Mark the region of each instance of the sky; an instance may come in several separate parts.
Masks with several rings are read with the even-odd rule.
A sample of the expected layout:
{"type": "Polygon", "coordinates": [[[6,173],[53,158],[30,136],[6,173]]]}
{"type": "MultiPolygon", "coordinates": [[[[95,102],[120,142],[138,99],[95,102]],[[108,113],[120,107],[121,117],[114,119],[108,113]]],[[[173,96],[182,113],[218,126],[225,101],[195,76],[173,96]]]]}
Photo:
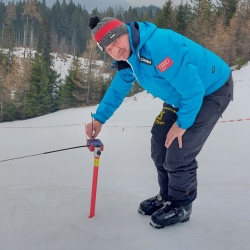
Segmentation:
{"type": "MultiPolygon", "coordinates": [[[[95,217],[89,219],[89,215],[94,155],[86,148],[82,148],[47,154],[42,153],[86,144],[85,126],[91,119],[90,114],[95,111],[97,106],[69,109],[28,120],[0,123],[0,232],[0,250],[131,250],[184,250],[225,250],[249,250],[250,221],[249,216],[250,198],[249,194],[250,184],[249,152],[250,130],[250,63],[243,68],[233,72],[235,87],[234,99],[218,123],[197,159],[199,164],[198,173],[198,196],[193,205],[193,211],[189,222],[177,224],[163,229],[155,229],[149,225],[150,217],[141,215],[137,211],[140,201],[158,194],[158,189],[156,170],[150,157],[150,130],[154,119],[161,110],[162,102],[145,92],[126,98],[120,108],[103,127],[99,137],[104,146],[100,159],[95,217]],[[33,154],[42,154],[37,156],[1,162],[5,159],[32,155],[33,154]]],[[[65,74],[71,60],[67,60],[64,64],[60,64],[60,72],[65,74]]]]}

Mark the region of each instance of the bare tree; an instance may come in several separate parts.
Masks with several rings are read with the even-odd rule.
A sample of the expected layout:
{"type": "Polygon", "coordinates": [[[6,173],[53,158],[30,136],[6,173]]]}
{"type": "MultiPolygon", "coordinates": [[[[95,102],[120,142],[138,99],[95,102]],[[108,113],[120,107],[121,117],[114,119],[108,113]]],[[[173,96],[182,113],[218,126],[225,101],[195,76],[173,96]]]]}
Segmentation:
{"type": "Polygon", "coordinates": [[[95,77],[97,73],[96,72],[97,66],[96,62],[100,57],[100,56],[97,51],[97,46],[95,42],[92,39],[87,42],[86,51],[83,55],[83,56],[85,59],[86,74],[85,75],[85,81],[87,85],[87,104],[89,104],[90,100],[90,96],[91,84],[93,85],[95,77]]]}
{"type": "Polygon", "coordinates": [[[211,0],[197,0],[193,2],[195,2],[193,13],[194,17],[192,21],[189,25],[187,29],[187,34],[193,39],[207,47],[210,47],[209,44],[211,40],[211,38],[210,38],[214,31],[214,28],[216,24],[216,14],[214,10],[214,6],[211,0]]]}
{"type": "Polygon", "coordinates": [[[24,31],[24,39],[23,39],[25,48],[28,44],[28,35],[30,35],[29,39],[29,43],[30,47],[34,48],[34,24],[35,20],[39,21],[40,23],[41,19],[41,16],[38,7],[37,1],[35,0],[29,0],[25,3],[24,7],[24,11],[22,15],[25,17],[26,21],[24,31]]]}
{"type": "Polygon", "coordinates": [[[17,19],[16,18],[16,4],[15,6],[14,2],[9,2],[6,8],[5,21],[5,22],[9,24],[13,22],[13,20],[17,19]]]}

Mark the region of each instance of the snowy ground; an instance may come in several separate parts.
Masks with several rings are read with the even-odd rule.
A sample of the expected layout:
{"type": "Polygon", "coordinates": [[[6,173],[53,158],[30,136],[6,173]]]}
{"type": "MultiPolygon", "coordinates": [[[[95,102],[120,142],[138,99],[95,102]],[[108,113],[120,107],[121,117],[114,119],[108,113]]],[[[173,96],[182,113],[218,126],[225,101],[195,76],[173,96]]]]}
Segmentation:
{"type": "MultiPolygon", "coordinates": [[[[249,106],[250,98],[250,65],[233,73],[235,84],[235,99],[217,125],[198,158],[199,165],[198,174],[199,187],[197,200],[193,203],[193,213],[189,222],[158,230],[149,225],[150,218],[137,213],[138,203],[144,199],[157,194],[158,190],[156,172],[150,157],[150,131],[153,120],[161,108],[161,102],[143,91],[134,98],[127,98],[121,107],[103,128],[100,137],[105,147],[100,159],[96,214],[94,218],[88,218],[90,201],[93,163],[93,153],[84,148],[10,161],[0,162],[0,250],[125,250],[185,250],[244,250],[249,249],[250,221],[249,217],[250,197],[250,170],[249,166],[250,116],[249,106]]],[[[0,160],[86,144],[84,124],[90,121],[90,113],[95,111],[96,107],[65,110],[34,119],[0,124],[0,135],[1,141],[0,160]]]]}
{"type": "MultiPolygon", "coordinates": [[[[59,75],[57,80],[60,81],[64,82],[65,79],[68,74],[68,70],[69,70],[72,64],[74,57],[71,55],[67,54],[51,53],[52,59],[53,68],[59,75]]],[[[15,47],[13,50],[13,54],[19,58],[26,58],[30,55],[34,56],[37,50],[28,48],[26,49],[22,47],[15,47]]],[[[78,58],[84,70],[84,68],[88,68],[88,64],[82,56],[78,58]]],[[[96,66],[101,66],[103,65],[103,61],[99,60],[96,61],[96,66]]],[[[109,74],[103,74],[104,77],[107,78],[109,77],[109,74]]],[[[3,52],[8,53],[8,50],[4,49],[3,48],[3,52]]],[[[97,76],[99,73],[98,69],[94,71],[96,72],[97,76]]]]}

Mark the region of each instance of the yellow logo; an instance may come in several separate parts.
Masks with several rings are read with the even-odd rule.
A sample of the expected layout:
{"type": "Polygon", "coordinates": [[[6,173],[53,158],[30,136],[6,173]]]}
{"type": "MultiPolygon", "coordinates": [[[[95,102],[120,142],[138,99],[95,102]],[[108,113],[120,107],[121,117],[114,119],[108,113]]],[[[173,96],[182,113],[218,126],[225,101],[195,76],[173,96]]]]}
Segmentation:
{"type": "Polygon", "coordinates": [[[155,122],[156,123],[160,125],[164,125],[166,123],[162,121],[163,116],[165,113],[165,111],[161,111],[159,115],[156,117],[155,122]]]}

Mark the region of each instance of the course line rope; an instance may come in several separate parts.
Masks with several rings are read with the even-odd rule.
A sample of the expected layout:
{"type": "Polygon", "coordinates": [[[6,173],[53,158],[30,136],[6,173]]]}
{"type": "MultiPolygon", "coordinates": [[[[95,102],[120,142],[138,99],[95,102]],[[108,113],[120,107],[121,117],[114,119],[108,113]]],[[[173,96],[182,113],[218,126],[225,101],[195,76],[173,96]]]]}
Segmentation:
{"type": "MultiPolygon", "coordinates": [[[[85,123],[81,123],[81,124],[68,124],[63,125],[39,126],[0,126],[0,130],[1,128],[6,129],[33,129],[50,128],[67,127],[80,126],[84,126],[85,123]]],[[[143,128],[152,127],[152,125],[144,125],[128,126],[112,125],[108,125],[104,127],[108,127],[119,128],[125,129],[123,128],[143,128]]],[[[250,118],[244,118],[246,119],[241,118],[239,119],[234,119],[218,121],[217,123],[227,123],[247,121],[250,121],[250,118]]]]}

